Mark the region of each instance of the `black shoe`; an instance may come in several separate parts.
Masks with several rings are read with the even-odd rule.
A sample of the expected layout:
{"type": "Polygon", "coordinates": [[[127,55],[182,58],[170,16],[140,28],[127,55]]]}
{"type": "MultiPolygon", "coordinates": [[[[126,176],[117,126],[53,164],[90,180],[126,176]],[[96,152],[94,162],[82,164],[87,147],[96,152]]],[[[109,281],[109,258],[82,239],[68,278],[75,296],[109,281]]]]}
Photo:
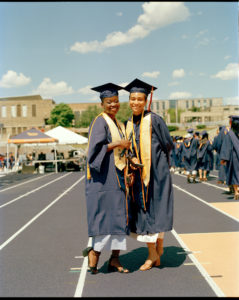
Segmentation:
{"type": "Polygon", "coordinates": [[[84,249],[82,253],[84,257],[88,256],[88,266],[91,272],[91,274],[97,274],[99,272],[97,268],[98,261],[100,253],[101,252],[94,251],[92,247],[88,247],[84,249]],[[97,257],[95,266],[90,266],[90,263],[89,254],[92,250],[93,252],[95,254],[93,255],[97,257]]]}

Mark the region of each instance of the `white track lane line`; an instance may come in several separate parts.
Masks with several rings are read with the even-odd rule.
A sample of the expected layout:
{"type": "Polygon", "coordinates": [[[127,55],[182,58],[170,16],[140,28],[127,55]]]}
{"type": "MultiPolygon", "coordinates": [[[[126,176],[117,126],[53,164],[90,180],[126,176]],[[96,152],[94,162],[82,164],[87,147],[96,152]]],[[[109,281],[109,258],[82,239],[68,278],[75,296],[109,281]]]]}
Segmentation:
{"type": "Polygon", "coordinates": [[[234,217],[227,213],[223,211],[218,208],[215,207],[209,203],[202,199],[189,192],[174,184],[173,183],[173,187],[174,187],[183,192],[198,200],[212,208],[216,210],[230,218],[234,220],[235,221],[239,222],[239,219],[235,217],[234,217]]]}
{"type": "MultiPolygon", "coordinates": [[[[226,191],[228,191],[228,188],[224,188],[211,184],[207,182],[200,182],[200,183],[208,185],[213,187],[219,189],[226,191]]],[[[180,177],[185,177],[185,178],[188,176],[181,174],[173,174],[175,175],[182,176],[180,177]]],[[[212,176],[211,174],[210,176],[212,176]]],[[[214,177],[216,177],[215,175],[214,177]]]]}
{"type": "Polygon", "coordinates": [[[2,208],[22,198],[29,195],[29,194],[33,193],[50,184],[56,181],[60,180],[65,177],[71,174],[73,172],[69,173],[68,173],[51,181],[35,189],[20,196],[0,206],[0,208],[2,208]]]}
{"type": "MultiPolygon", "coordinates": [[[[79,278],[75,293],[74,297],[82,297],[82,294],[84,286],[86,275],[88,268],[88,257],[85,257],[83,261],[79,278]]],[[[88,247],[92,246],[92,237],[90,237],[88,241],[88,243],[87,247],[88,247]]]]}
{"type": "Polygon", "coordinates": [[[13,186],[6,188],[2,190],[0,190],[0,193],[7,190],[14,188],[27,183],[37,180],[40,178],[44,178],[50,175],[54,174],[56,173],[49,173],[51,174],[47,174],[43,176],[40,176],[36,178],[32,179],[28,181],[23,182],[13,186]]]}
{"type": "Polygon", "coordinates": [[[14,234],[7,240],[2,244],[0,246],[0,250],[1,250],[6,246],[14,239],[24,230],[38,218],[44,213],[53,205],[65,195],[81,181],[85,178],[85,175],[82,177],[66,190],[54,200],[47,206],[34,217],[22,227],[14,234]]]}
{"type": "Polygon", "coordinates": [[[222,291],[216,284],[210,276],[203,267],[192,253],[190,253],[190,250],[179,236],[174,229],[171,231],[174,236],[182,247],[189,253],[188,256],[194,264],[205,279],[208,283],[212,289],[218,297],[225,297],[225,295],[222,291]]]}

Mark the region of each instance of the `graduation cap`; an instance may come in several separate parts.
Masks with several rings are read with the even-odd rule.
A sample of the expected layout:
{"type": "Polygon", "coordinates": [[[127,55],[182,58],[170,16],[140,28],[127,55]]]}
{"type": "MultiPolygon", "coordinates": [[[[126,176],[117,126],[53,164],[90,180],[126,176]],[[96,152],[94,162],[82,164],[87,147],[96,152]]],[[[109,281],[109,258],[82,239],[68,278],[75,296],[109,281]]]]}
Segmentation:
{"type": "Polygon", "coordinates": [[[191,134],[194,132],[194,129],[192,128],[190,128],[186,131],[191,134]]]}
{"type": "Polygon", "coordinates": [[[91,89],[100,93],[100,97],[102,101],[105,98],[113,97],[118,95],[118,90],[123,89],[123,87],[117,85],[112,83],[108,83],[106,84],[92,88],[91,89]]]}
{"type": "Polygon", "coordinates": [[[232,121],[237,120],[239,120],[239,115],[230,115],[229,117],[232,121]]]}
{"type": "Polygon", "coordinates": [[[230,116],[229,116],[231,120],[231,128],[234,130],[232,131],[237,131],[238,133],[239,129],[239,116],[237,115],[232,115],[230,116]]]}
{"type": "Polygon", "coordinates": [[[147,97],[150,92],[151,92],[152,88],[154,89],[152,90],[156,90],[157,88],[136,78],[137,79],[135,79],[125,87],[123,88],[130,93],[137,92],[146,94],[147,97]]]}
{"type": "Polygon", "coordinates": [[[195,131],[195,135],[199,136],[200,134],[200,132],[199,131],[195,131]]]}

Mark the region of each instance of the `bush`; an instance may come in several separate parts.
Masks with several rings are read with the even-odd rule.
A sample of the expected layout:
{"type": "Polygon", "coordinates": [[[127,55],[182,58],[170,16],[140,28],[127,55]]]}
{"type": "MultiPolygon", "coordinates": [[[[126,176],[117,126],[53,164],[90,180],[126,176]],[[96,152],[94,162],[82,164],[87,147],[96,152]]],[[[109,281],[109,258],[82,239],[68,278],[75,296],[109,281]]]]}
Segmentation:
{"type": "Polygon", "coordinates": [[[173,131],[175,131],[179,129],[177,126],[170,125],[168,126],[167,126],[170,132],[173,131]]]}
{"type": "Polygon", "coordinates": [[[202,129],[206,128],[206,125],[200,124],[201,125],[197,125],[196,128],[198,129],[202,129]]]}

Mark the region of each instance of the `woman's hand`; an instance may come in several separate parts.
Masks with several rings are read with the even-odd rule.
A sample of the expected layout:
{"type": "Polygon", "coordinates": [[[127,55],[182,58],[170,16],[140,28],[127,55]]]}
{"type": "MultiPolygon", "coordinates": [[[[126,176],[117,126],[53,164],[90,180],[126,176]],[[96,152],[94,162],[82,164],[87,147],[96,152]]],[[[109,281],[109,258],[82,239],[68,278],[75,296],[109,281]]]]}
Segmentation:
{"type": "Polygon", "coordinates": [[[227,161],[223,160],[221,160],[220,163],[222,165],[226,165],[227,163],[227,161]]]}
{"type": "Polygon", "coordinates": [[[129,149],[131,144],[132,143],[128,140],[123,139],[118,141],[117,141],[113,143],[109,143],[108,146],[107,151],[110,151],[117,147],[124,149],[127,148],[125,149],[129,149]]]}
{"type": "MultiPolygon", "coordinates": [[[[140,162],[138,158],[137,157],[133,157],[132,159],[131,157],[131,161],[136,164],[140,164],[140,162]]],[[[130,168],[131,166],[132,170],[137,170],[138,168],[133,166],[131,163],[130,168]]]]}
{"type": "Polygon", "coordinates": [[[123,149],[126,149],[124,148],[129,149],[130,148],[131,142],[128,140],[122,139],[120,142],[119,147],[123,149]]]}

